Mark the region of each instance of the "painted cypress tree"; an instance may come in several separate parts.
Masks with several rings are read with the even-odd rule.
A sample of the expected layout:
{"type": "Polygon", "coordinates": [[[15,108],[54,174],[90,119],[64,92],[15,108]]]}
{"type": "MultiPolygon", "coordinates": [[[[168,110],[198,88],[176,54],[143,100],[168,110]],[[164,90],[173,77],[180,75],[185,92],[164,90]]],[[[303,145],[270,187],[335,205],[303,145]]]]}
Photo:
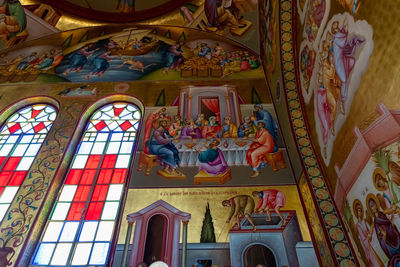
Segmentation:
{"type": "Polygon", "coordinates": [[[252,104],[261,104],[261,100],[254,86],[252,89],[251,95],[252,93],[252,104]]]}
{"type": "Polygon", "coordinates": [[[216,240],[213,223],[211,214],[209,206],[209,203],[207,203],[205,215],[203,221],[202,230],[201,232],[200,243],[214,243],[217,241],[216,240]]]}

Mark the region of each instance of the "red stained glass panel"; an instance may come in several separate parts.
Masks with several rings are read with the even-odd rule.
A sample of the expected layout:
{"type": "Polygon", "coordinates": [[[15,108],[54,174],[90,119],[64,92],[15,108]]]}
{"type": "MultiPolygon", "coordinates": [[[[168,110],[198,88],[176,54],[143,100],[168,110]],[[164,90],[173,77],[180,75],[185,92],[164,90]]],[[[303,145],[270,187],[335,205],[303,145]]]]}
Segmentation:
{"type": "Polygon", "coordinates": [[[37,133],[38,132],[45,128],[45,126],[43,122],[42,122],[37,125],[33,127],[35,132],[37,133]]]}
{"type": "Polygon", "coordinates": [[[36,110],[32,109],[31,118],[35,118],[36,116],[42,112],[42,110],[36,110]]]}
{"type": "Polygon", "coordinates": [[[76,202],[83,202],[87,200],[90,192],[91,186],[85,186],[79,185],[75,193],[73,201],[76,202]]]}
{"type": "Polygon", "coordinates": [[[101,121],[95,125],[95,127],[97,131],[101,131],[105,126],[106,128],[106,123],[103,121],[101,121]]]}
{"type": "Polygon", "coordinates": [[[83,171],[84,170],[78,169],[71,169],[66,180],[65,184],[78,184],[83,171]]]}
{"type": "Polygon", "coordinates": [[[120,125],[121,129],[124,131],[125,131],[131,127],[133,125],[128,121],[126,121],[120,125]]]}
{"type": "Polygon", "coordinates": [[[114,172],[111,183],[123,183],[125,182],[125,178],[127,173],[127,169],[115,169],[114,172]]]}
{"type": "Polygon", "coordinates": [[[12,174],[12,172],[4,172],[4,171],[0,173],[0,186],[6,186],[12,174]]]}
{"type": "Polygon", "coordinates": [[[87,169],[96,169],[98,166],[101,159],[101,155],[90,155],[87,161],[86,166],[87,169]]]}
{"type": "Polygon", "coordinates": [[[117,157],[118,156],[114,154],[112,155],[105,155],[103,161],[103,162],[101,167],[104,168],[114,168],[117,157]]]}
{"type": "Polygon", "coordinates": [[[96,170],[89,169],[91,170],[84,170],[83,173],[82,177],[80,181],[80,184],[92,185],[96,172],[96,170]]]}
{"type": "Polygon", "coordinates": [[[72,203],[71,207],[68,213],[67,220],[78,221],[79,221],[82,215],[82,211],[85,206],[85,203],[72,203]]]}
{"type": "Polygon", "coordinates": [[[120,108],[114,107],[114,114],[115,116],[119,116],[122,111],[123,111],[125,107],[120,108]]]}
{"type": "Polygon", "coordinates": [[[10,171],[15,170],[17,166],[21,159],[21,157],[10,157],[7,161],[3,169],[5,171],[10,171]]]}
{"type": "Polygon", "coordinates": [[[102,210],[104,203],[105,202],[91,202],[89,205],[89,207],[86,215],[85,220],[99,220],[101,215],[102,210]]]}
{"type": "Polygon", "coordinates": [[[100,184],[108,184],[110,182],[113,171],[112,169],[102,169],[99,174],[97,183],[100,184]]]}
{"type": "Polygon", "coordinates": [[[7,157],[0,157],[0,165],[3,163],[6,158],[7,157]]]}
{"type": "Polygon", "coordinates": [[[96,185],[92,196],[91,201],[104,201],[106,198],[108,189],[108,185],[96,185]]]}
{"type": "Polygon", "coordinates": [[[10,186],[17,186],[21,185],[21,184],[27,173],[27,171],[16,171],[13,175],[9,183],[10,186]]]}
{"type": "Polygon", "coordinates": [[[17,131],[21,128],[19,124],[20,123],[16,123],[16,124],[10,127],[9,126],[9,130],[11,134],[17,131]]]}

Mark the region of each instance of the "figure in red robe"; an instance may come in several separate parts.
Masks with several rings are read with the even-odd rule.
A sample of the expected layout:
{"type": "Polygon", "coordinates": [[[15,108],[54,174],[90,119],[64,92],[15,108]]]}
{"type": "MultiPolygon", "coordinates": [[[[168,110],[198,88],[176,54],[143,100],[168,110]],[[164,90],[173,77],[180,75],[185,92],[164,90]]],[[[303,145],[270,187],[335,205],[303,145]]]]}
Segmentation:
{"type": "Polygon", "coordinates": [[[209,116],[209,121],[203,128],[202,133],[202,137],[205,138],[217,138],[219,133],[221,129],[221,126],[218,124],[215,116],[211,116],[210,118],[209,116]]]}
{"type": "Polygon", "coordinates": [[[265,129],[265,121],[258,121],[257,126],[257,130],[254,141],[250,146],[247,152],[246,156],[246,160],[248,164],[252,167],[253,171],[251,178],[257,177],[260,173],[260,169],[266,165],[267,161],[265,155],[274,151],[275,147],[274,141],[268,130],[265,129]]]}

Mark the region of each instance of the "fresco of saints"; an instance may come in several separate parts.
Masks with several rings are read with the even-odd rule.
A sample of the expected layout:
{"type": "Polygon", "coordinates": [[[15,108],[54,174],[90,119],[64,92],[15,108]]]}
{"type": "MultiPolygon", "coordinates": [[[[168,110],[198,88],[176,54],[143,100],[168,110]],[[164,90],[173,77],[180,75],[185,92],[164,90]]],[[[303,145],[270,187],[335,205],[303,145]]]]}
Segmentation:
{"type": "Polygon", "coordinates": [[[246,156],[246,161],[252,168],[253,172],[250,177],[252,178],[257,177],[260,173],[260,169],[267,164],[265,156],[268,152],[269,153],[276,151],[277,147],[275,146],[273,138],[265,128],[265,121],[258,121],[257,126],[257,130],[254,141],[253,141],[248,150],[246,156]]]}
{"type": "Polygon", "coordinates": [[[335,131],[334,126],[336,115],[337,104],[339,96],[341,81],[337,77],[333,61],[333,54],[329,50],[326,40],[323,41],[324,49],[321,53],[321,63],[322,67],[318,74],[318,82],[320,85],[317,92],[317,109],[318,117],[321,123],[322,129],[323,145],[324,143],[323,152],[325,158],[326,156],[326,148],[328,141],[329,133],[335,136],[335,131]]]}
{"type": "Polygon", "coordinates": [[[348,35],[347,20],[345,20],[340,28],[338,20],[333,22],[331,28],[331,32],[333,36],[333,47],[334,63],[336,72],[341,82],[340,100],[339,104],[341,113],[344,114],[345,112],[344,107],[344,103],[346,99],[348,90],[348,81],[350,74],[353,69],[355,62],[354,55],[358,46],[364,43],[365,39],[356,35],[355,35],[350,39],[348,39],[348,35]]]}
{"type": "Polygon", "coordinates": [[[400,253],[400,234],[396,227],[392,223],[385,214],[381,211],[379,207],[379,203],[376,197],[372,194],[368,194],[366,200],[367,207],[368,211],[371,215],[373,220],[372,226],[376,233],[380,246],[390,261],[394,256],[398,256],[400,253]]]}
{"type": "Polygon", "coordinates": [[[238,136],[238,129],[236,125],[232,122],[230,117],[225,117],[224,120],[224,122],[221,128],[221,132],[218,133],[218,137],[227,138],[237,138],[238,136]]]}
{"type": "Polygon", "coordinates": [[[88,61],[88,57],[92,55],[96,50],[97,49],[91,50],[89,52],[89,46],[82,47],[79,51],[75,52],[68,56],[69,60],[69,65],[67,69],[63,72],[63,75],[66,76],[71,72],[80,72],[88,61]]]}
{"type": "Polygon", "coordinates": [[[174,45],[173,45],[166,51],[165,56],[165,64],[163,72],[164,74],[168,74],[168,71],[171,69],[177,70],[180,66],[181,63],[183,63],[183,49],[182,51],[183,42],[178,42],[174,45]]]}
{"type": "Polygon", "coordinates": [[[110,67],[109,61],[113,59],[110,55],[111,53],[111,51],[106,51],[108,52],[104,52],[94,58],[91,64],[92,64],[92,69],[90,73],[85,76],[85,80],[89,80],[90,76],[99,76],[99,77],[103,76],[105,71],[110,67]]]}
{"type": "Polygon", "coordinates": [[[238,137],[254,137],[257,130],[257,128],[254,123],[250,118],[251,117],[247,116],[243,118],[243,123],[239,126],[238,131],[238,137]]]}
{"type": "Polygon", "coordinates": [[[122,13],[133,13],[135,10],[135,0],[119,0],[118,2],[117,9],[122,13]]]}
{"type": "Polygon", "coordinates": [[[326,9],[326,0],[310,0],[308,10],[307,17],[306,15],[305,31],[308,37],[308,40],[311,42],[315,41],[316,38],[324,16],[326,9]]]}
{"type": "Polygon", "coordinates": [[[149,145],[152,134],[155,129],[158,128],[158,124],[159,120],[165,119],[169,121],[171,121],[171,119],[169,115],[167,115],[165,107],[162,107],[153,113],[149,114],[145,122],[145,127],[143,141],[143,149],[146,154],[150,154],[149,149],[149,145]]]}
{"type": "Polygon", "coordinates": [[[237,229],[240,229],[240,223],[241,217],[245,217],[253,227],[253,231],[256,231],[256,227],[251,217],[251,215],[254,211],[255,204],[253,198],[247,195],[238,195],[233,197],[228,200],[224,200],[221,204],[225,207],[230,207],[230,211],[227,221],[226,219],[226,223],[230,222],[233,217],[236,223],[234,227],[237,229]]]}
{"type": "Polygon", "coordinates": [[[286,198],[285,194],[281,191],[280,190],[268,189],[270,190],[257,191],[253,191],[252,193],[253,197],[259,198],[258,199],[258,203],[256,207],[255,212],[266,212],[268,216],[267,221],[271,221],[272,220],[270,210],[275,210],[282,222],[282,226],[286,226],[286,221],[280,212],[280,208],[284,207],[286,203],[286,198]]]}
{"type": "Polygon", "coordinates": [[[264,110],[264,107],[260,104],[255,104],[254,107],[254,115],[257,121],[261,121],[260,120],[264,121],[265,129],[267,129],[270,135],[272,136],[273,140],[276,140],[278,128],[278,126],[274,120],[271,114],[271,113],[266,110],[264,110]]]}
{"type": "Polygon", "coordinates": [[[208,174],[211,175],[217,175],[225,173],[228,169],[229,168],[222,151],[218,148],[219,143],[220,144],[219,140],[215,139],[211,141],[206,151],[200,152],[200,148],[195,150],[199,153],[198,158],[200,162],[199,168],[198,170],[199,172],[203,170],[208,174]]]}
{"type": "Polygon", "coordinates": [[[389,187],[389,183],[386,176],[384,171],[380,168],[375,168],[373,175],[373,181],[375,188],[379,191],[383,193],[376,195],[379,201],[380,206],[384,211],[386,213],[390,213],[392,210],[395,211],[390,217],[393,223],[400,229],[400,216],[399,218],[400,211],[399,206],[398,208],[399,203],[395,201],[393,194],[398,194],[399,188],[396,184],[392,184],[392,187],[394,187],[394,192],[392,193],[389,187]]]}
{"type": "Polygon", "coordinates": [[[168,131],[171,136],[175,138],[179,138],[181,135],[181,134],[183,123],[180,115],[175,115],[174,117],[173,115],[174,121],[170,126],[169,125],[168,131]]]}
{"type": "Polygon", "coordinates": [[[211,116],[209,117],[209,121],[203,128],[202,133],[202,137],[205,138],[217,138],[219,133],[221,129],[221,126],[219,125],[215,116],[211,116]]]}
{"type": "Polygon", "coordinates": [[[27,24],[25,12],[23,7],[18,0],[0,0],[0,40],[6,41],[10,38],[15,36],[19,33],[26,29],[27,24]]]}
{"type": "Polygon", "coordinates": [[[202,113],[200,114],[199,114],[195,122],[196,125],[202,130],[204,126],[205,126],[208,121],[205,119],[205,115],[202,113]]]}
{"type": "Polygon", "coordinates": [[[188,117],[185,121],[185,125],[182,130],[181,134],[181,138],[186,139],[198,139],[202,138],[202,136],[200,128],[194,123],[193,119],[189,118],[188,117]]]}
{"type": "Polygon", "coordinates": [[[232,0],[205,0],[204,7],[205,12],[208,22],[211,26],[216,28],[220,30],[225,26],[232,28],[243,28],[248,25],[241,24],[236,16],[237,12],[232,13],[229,9],[230,5],[231,7],[232,0]]]}
{"type": "Polygon", "coordinates": [[[363,248],[368,261],[368,266],[375,267],[383,267],[384,265],[375,251],[371,243],[372,241],[373,232],[374,228],[373,227],[369,227],[367,223],[364,219],[364,210],[360,200],[356,199],[353,203],[353,211],[357,219],[356,227],[357,229],[359,239],[363,248]]]}
{"type": "Polygon", "coordinates": [[[307,44],[303,50],[302,50],[301,54],[300,63],[301,71],[304,83],[304,87],[308,90],[310,83],[310,81],[314,67],[315,63],[316,54],[314,50],[310,49],[308,45],[307,44]]]}
{"type": "Polygon", "coordinates": [[[356,14],[359,8],[361,3],[359,2],[362,0],[337,0],[342,6],[350,10],[353,15],[356,14]]]}
{"type": "Polygon", "coordinates": [[[160,164],[163,168],[163,171],[171,175],[176,175],[181,176],[183,175],[177,168],[180,162],[179,154],[178,150],[172,142],[174,140],[170,136],[168,132],[167,127],[168,123],[166,119],[160,119],[158,128],[154,130],[153,134],[150,141],[149,150],[150,154],[158,156],[161,162],[160,164]]]}

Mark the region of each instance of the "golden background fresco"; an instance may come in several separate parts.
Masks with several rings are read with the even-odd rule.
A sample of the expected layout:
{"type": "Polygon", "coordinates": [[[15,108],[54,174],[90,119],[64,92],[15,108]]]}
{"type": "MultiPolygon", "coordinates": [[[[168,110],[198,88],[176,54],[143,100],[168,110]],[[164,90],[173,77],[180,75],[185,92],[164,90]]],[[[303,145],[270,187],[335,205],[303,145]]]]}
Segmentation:
{"type": "MultiPolygon", "coordinates": [[[[383,2],[379,1],[365,1],[361,0],[359,10],[354,16],[355,20],[365,20],[373,27],[373,35],[374,47],[367,70],[361,77],[360,85],[355,94],[352,105],[347,118],[340,131],[336,133],[337,136],[334,145],[332,155],[329,166],[326,167],[326,174],[332,191],[334,191],[336,185],[337,175],[334,169],[336,163],[341,167],[346,159],[355,141],[354,136],[352,132],[355,126],[360,126],[361,131],[365,120],[369,120],[376,116],[376,108],[379,103],[383,103],[390,109],[399,109],[400,89],[399,91],[400,75],[400,57],[398,56],[400,52],[400,27],[399,29],[400,19],[398,15],[400,8],[400,0],[387,1],[383,2]]],[[[306,107],[306,114],[309,119],[309,127],[314,143],[316,153],[320,153],[317,136],[315,130],[314,105],[312,100],[306,107]]],[[[332,0],[329,19],[335,14],[347,12],[336,0],[332,0]]],[[[298,32],[302,31],[303,26],[298,22],[298,32]]],[[[298,46],[302,39],[299,34],[298,39],[298,46]]]]}
{"type": "MultiPolygon", "coordinates": [[[[136,212],[150,205],[160,199],[165,201],[180,210],[191,214],[191,219],[188,225],[188,243],[199,243],[202,226],[207,202],[210,204],[210,208],[215,230],[216,242],[229,242],[228,232],[233,223],[228,224],[225,222],[228,217],[230,209],[222,206],[222,201],[241,194],[251,195],[253,191],[259,191],[269,189],[277,189],[282,191],[286,196],[286,206],[280,210],[296,210],[304,242],[311,240],[306,221],[301,204],[296,186],[291,186],[240,187],[226,187],[220,188],[216,187],[188,188],[179,188],[139,189],[129,189],[123,214],[118,242],[119,244],[123,244],[125,240],[127,226],[126,215],[136,212]]],[[[259,201],[255,199],[255,204],[259,201]]]]}

